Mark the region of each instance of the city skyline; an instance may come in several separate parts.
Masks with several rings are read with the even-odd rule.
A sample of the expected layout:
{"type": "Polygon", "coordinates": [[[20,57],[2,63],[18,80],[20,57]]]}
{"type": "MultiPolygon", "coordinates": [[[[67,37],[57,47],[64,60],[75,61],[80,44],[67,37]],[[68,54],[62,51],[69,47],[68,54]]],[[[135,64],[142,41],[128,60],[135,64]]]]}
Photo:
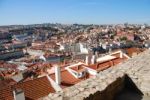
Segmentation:
{"type": "Polygon", "coordinates": [[[149,8],[150,1],[148,0],[119,0],[100,0],[102,1],[96,0],[54,0],[37,0],[24,1],[16,0],[1,0],[0,3],[0,10],[1,14],[0,19],[0,25],[4,25],[27,24],[31,24],[52,23],[58,23],[71,24],[75,23],[84,24],[118,24],[127,22],[129,23],[138,24],[142,24],[146,23],[150,24],[150,15],[149,11],[150,7],[149,8]]]}

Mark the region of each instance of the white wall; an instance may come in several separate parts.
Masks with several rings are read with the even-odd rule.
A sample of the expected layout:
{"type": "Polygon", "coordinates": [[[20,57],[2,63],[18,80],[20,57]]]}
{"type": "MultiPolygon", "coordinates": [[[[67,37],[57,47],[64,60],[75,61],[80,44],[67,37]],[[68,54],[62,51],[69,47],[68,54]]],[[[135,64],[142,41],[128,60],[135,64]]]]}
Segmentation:
{"type": "Polygon", "coordinates": [[[74,73],[77,73],[75,71],[72,70],[71,69],[67,68],[67,71],[72,74],[75,78],[78,78],[78,76],[76,75],[74,73]],[[73,72],[74,72],[74,73],[73,72]]]}
{"type": "Polygon", "coordinates": [[[62,90],[60,86],[57,84],[56,83],[56,82],[47,75],[48,76],[46,76],[49,81],[54,89],[56,90],[54,91],[61,91],[62,90]]]}
{"type": "Polygon", "coordinates": [[[87,68],[87,72],[91,74],[92,75],[97,75],[97,71],[89,68],[87,68]]]}
{"type": "Polygon", "coordinates": [[[80,48],[81,53],[88,54],[88,49],[83,47],[83,45],[84,44],[80,43],[79,42],[80,48]]]}
{"type": "Polygon", "coordinates": [[[45,53],[40,50],[35,50],[27,49],[27,51],[29,54],[30,55],[38,56],[45,55],[43,54],[45,53]]]}

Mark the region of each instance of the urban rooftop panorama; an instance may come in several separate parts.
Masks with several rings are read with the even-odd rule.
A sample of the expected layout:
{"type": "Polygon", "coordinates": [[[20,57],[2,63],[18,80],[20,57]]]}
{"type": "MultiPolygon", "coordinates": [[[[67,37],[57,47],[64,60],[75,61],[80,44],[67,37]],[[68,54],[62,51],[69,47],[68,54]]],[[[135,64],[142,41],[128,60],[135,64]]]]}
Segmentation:
{"type": "Polygon", "coordinates": [[[1,13],[0,20],[0,100],[40,100],[48,95],[68,88],[88,79],[99,76],[101,72],[113,67],[118,67],[115,65],[121,64],[149,49],[150,49],[150,22],[149,6],[149,0],[138,1],[122,0],[101,0],[103,1],[95,0],[65,0],[62,2],[61,0],[51,1],[46,0],[42,1],[33,0],[29,1],[12,0],[2,0],[0,3],[0,9],[1,13]],[[37,24],[42,23],[44,24],[37,24]],[[81,23],[83,24],[76,24],[81,23]]]}
{"type": "Polygon", "coordinates": [[[150,27],[147,25],[132,25],[125,23],[127,24],[109,25],[81,25],[75,24],[71,25],[53,24],[45,24],[18,26],[10,26],[0,27],[0,65],[0,93],[3,95],[0,95],[0,99],[8,100],[12,100],[15,98],[16,100],[23,99],[29,99],[36,100],[45,96],[51,93],[62,90],[66,88],[74,85],[89,78],[97,76],[99,72],[100,72],[121,63],[150,48],[150,27]]]}

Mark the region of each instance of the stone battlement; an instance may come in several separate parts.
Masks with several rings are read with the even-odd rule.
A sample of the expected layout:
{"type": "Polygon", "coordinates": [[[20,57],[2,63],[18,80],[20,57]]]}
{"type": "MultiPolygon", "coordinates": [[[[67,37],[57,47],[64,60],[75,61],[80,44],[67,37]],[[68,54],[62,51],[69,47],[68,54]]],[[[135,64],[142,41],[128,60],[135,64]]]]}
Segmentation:
{"type": "Polygon", "coordinates": [[[113,100],[115,95],[119,92],[124,88],[126,84],[125,83],[126,77],[128,77],[142,93],[143,95],[150,96],[150,84],[149,86],[150,80],[150,50],[148,50],[138,55],[133,58],[129,59],[126,61],[121,63],[116,66],[109,68],[99,73],[99,75],[81,82],[71,87],[63,89],[62,91],[54,93],[51,93],[47,96],[43,98],[40,99],[43,100],[113,100]]]}

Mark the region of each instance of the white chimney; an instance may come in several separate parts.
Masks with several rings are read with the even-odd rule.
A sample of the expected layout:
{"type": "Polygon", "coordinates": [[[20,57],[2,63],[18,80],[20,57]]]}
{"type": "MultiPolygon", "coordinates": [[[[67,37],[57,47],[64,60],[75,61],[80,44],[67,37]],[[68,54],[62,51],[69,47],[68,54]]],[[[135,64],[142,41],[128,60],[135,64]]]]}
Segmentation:
{"type": "Polygon", "coordinates": [[[92,55],[91,62],[91,64],[95,64],[96,60],[96,59],[95,55],[92,55]]]}
{"type": "Polygon", "coordinates": [[[95,54],[97,58],[98,56],[98,52],[96,50],[95,54]]]}
{"type": "Polygon", "coordinates": [[[55,65],[55,79],[57,84],[60,85],[61,83],[61,76],[60,67],[57,65],[55,65]]]}
{"type": "Polygon", "coordinates": [[[85,61],[86,65],[90,64],[89,63],[89,58],[87,54],[85,61]]]}
{"type": "Polygon", "coordinates": [[[14,100],[25,100],[25,95],[22,89],[17,89],[13,90],[13,92],[14,100]]]}
{"type": "Polygon", "coordinates": [[[123,58],[123,54],[121,50],[120,53],[120,58],[123,58]]]}

